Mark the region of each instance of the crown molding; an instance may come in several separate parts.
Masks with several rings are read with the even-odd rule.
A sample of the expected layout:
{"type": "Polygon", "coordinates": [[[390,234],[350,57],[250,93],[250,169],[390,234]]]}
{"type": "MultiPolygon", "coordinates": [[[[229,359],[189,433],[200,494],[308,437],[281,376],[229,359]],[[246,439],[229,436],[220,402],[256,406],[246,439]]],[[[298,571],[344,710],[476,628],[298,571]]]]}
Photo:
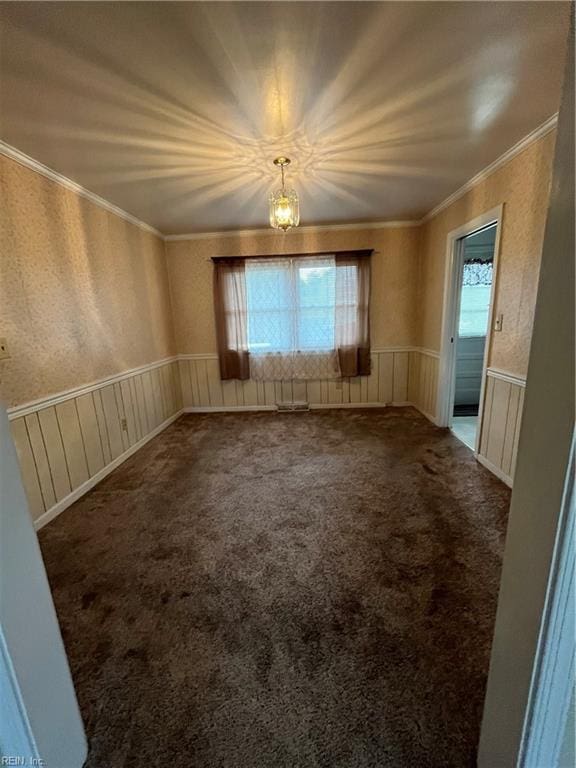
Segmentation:
{"type": "Polygon", "coordinates": [[[70,179],[48,167],[9,144],[0,139],[0,154],[5,156],[28,168],[88,200],[96,205],[144,230],[164,239],[164,235],[153,227],[70,179]]]}
{"type": "Polygon", "coordinates": [[[439,213],[461,197],[527,148],[533,143],[546,135],[556,127],[558,119],[558,113],[555,113],[543,123],[523,138],[494,161],[479,172],[453,193],[430,211],[423,217],[419,223],[422,224],[433,218],[439,213]]]}
{"type": "MultiPolygon", "coordinates": [[[[418,220],[375,221],[369,222],[302,226],[285,232],[282,236],[288,238],[297,234],[312,234],[329,231],[371,230],[418,227],[433,218],[535,142],[556,128],[559,113],[555,113],[543,123],[523,138],[494,161],[479,172],[453,193],[418,220]]],[[[164,234],[150,225],[63,175],[51,169],[0,139],[0,153],[89,200],[100,207],[155,235],[167,242],[172,242],[221,238],[242,238],[263,235],[272,236],[276,234],[271,228],[217,231],[182,234],[164,234]]]]}
{"type": "MultiPolygon", "coordinates": [[[[299,226],[281,234],[287,238],[297,234],[311,234],[328,231],[373,230],[382,229],[416,227],[420,225],[420,220],[399,220],[395,221],[376,221],[360,223],[316,225],[299,226]]],[[[242,238],[261,235],[278,236],[277,231],[270,227],[250,229],[205,232],[171,235],[164,235],[165,241],[170,242],[219,238],[238,237],[242,238]]]]}

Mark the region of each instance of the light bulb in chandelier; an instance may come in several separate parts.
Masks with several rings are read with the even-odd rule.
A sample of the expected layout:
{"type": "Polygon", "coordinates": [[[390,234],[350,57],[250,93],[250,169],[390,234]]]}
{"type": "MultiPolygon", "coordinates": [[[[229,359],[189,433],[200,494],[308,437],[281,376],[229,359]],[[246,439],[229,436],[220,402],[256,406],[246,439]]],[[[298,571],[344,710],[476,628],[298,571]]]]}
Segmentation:
{"type": "Polygon", "coordinates": [[[274,160],[274,164],[280,167],[282,181],[281,188],[271,193],[269,201],[270,225],[274,228],[280,229],[285,232],[290,228],[298,226],[300,217],[299,214],[299,201],[295,189],[285,188],[284,169],[290,163],[290,159],[283,157],[279,157],[274,160]]]}

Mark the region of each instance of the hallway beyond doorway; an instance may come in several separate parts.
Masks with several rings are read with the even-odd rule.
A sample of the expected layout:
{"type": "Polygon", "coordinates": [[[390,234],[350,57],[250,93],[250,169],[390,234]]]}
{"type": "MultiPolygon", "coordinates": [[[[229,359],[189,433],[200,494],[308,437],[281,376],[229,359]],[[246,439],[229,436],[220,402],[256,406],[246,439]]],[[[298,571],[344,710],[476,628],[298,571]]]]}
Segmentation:
{"type": "Polygon", "coordinates": [[[451,430],[456,437],[468,447],[472,450],[475,450],[475,445],[478,415],[475,416],[454,416],[452,422],[451,430]]]}

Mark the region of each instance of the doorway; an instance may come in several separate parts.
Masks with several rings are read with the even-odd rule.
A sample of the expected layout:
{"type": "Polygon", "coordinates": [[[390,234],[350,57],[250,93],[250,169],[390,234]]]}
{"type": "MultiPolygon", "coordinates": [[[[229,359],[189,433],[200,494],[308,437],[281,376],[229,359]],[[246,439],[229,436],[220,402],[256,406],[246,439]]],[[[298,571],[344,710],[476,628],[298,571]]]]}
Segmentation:
{"type": "Polygon", "coordinates": [[[493,326],[493,304],[497,265],[500,227],[504,206],[499,206],[449,233],[447,242],[439,384],[438,413],[438,425],[450,428],[456,437],[477,453],[482,422],[483,399],[490,340],[490,330],[493,326]]]}
{"type": "Polygon", "coordinates": [[[471,449],[475,449],[482,384],[484,359],[488,327],[488,317],[490,309],[496,227],[495,223],[462,238],[460,247],[461,261],[459,265],[459,305],[455,341],[454,390],[451,427],[454,434],[471,449]]]}

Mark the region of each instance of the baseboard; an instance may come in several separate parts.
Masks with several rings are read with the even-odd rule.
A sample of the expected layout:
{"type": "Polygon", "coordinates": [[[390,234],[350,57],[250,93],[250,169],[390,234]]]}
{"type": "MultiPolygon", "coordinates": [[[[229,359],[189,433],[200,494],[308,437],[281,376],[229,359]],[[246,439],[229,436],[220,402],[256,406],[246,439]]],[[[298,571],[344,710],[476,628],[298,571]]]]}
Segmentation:
{"type": "Polygon", "coordinates": [[[177,419],[184,412],[180,410],[163,422],[157,427],[90,478],[53,506],[34,521],[34,526],[36,530],[40,530],[44,526],[55,518],[90,490],[109,474],[177,419]]]}
{"type": "Polygon", "coordinates": [[[392,403],[370,402],[356,402],[352,403],[324,403],[310,404],[310,410],[331,409],[364,409],[396,407],[411,405],[410,403],[392,403]]]}
{"type": "Polygon", "coordinates": [[[248,406],[200,406],[196,407],[192,406],[184,407],[183,410],[184,413],[215,413],[238,412],[274,411],[278,411],[276,405],[252,405],[248,406]]]}
{"type": "MultiPolygon", "coordinates": [[[[93,476],[40,516],[34,523],[35,529],[39,530],[55,518],[95,486],[109,474],[165,429],[184,413],[197,413],[277,411],[276,405],[257,405],[247,406],[185,407],[171,416],[93,476]]],[[[311,409],[357,409],[395,407],[413,407],[433,423],[436,424],[436,418],[409,402],[401,402],[388,404],[370,402],[368,403],[340,403],[332,404],[326,403],[309,405],[311,409]]],[[[490,471],[508,486],[512,487],[512,479],[482,455],[474,454],[477,461],[490,471]]]]}
{"type": "MultiPolygon", "coordinates": [[[[323,409],[364,409],[394,407],[415,407],[411,402],[395,402],[391,403],[371,402],[337,403],[317,403],[309,405],[310,410],[323,409]]],[[[252,405],[250,406],[203,406],[199,407],[189,406],[183,409],[183,413],[214,413],[237,412],[274,411],[278,410],[276,405],[252,405]]],[[[422,414],[431,420],[434,420],[428,414],[422,414]]]]}
{"type": "Polygon", "coordinates": [[[426,418],[434,424],[434,425],[439,426],[438,419],[433,415],[427,412],[420,407],[414,403],[408,403],[417,410],[426,418]]]}
{"type": "Polygon", "coordinates": [[[482,455],[475,452],[475,457],[478,462],[487,469],[491,472],[509,487],[512,488],[513,486],[513,482],[512,478],[507,475],[499,468],[482,455]]]}

